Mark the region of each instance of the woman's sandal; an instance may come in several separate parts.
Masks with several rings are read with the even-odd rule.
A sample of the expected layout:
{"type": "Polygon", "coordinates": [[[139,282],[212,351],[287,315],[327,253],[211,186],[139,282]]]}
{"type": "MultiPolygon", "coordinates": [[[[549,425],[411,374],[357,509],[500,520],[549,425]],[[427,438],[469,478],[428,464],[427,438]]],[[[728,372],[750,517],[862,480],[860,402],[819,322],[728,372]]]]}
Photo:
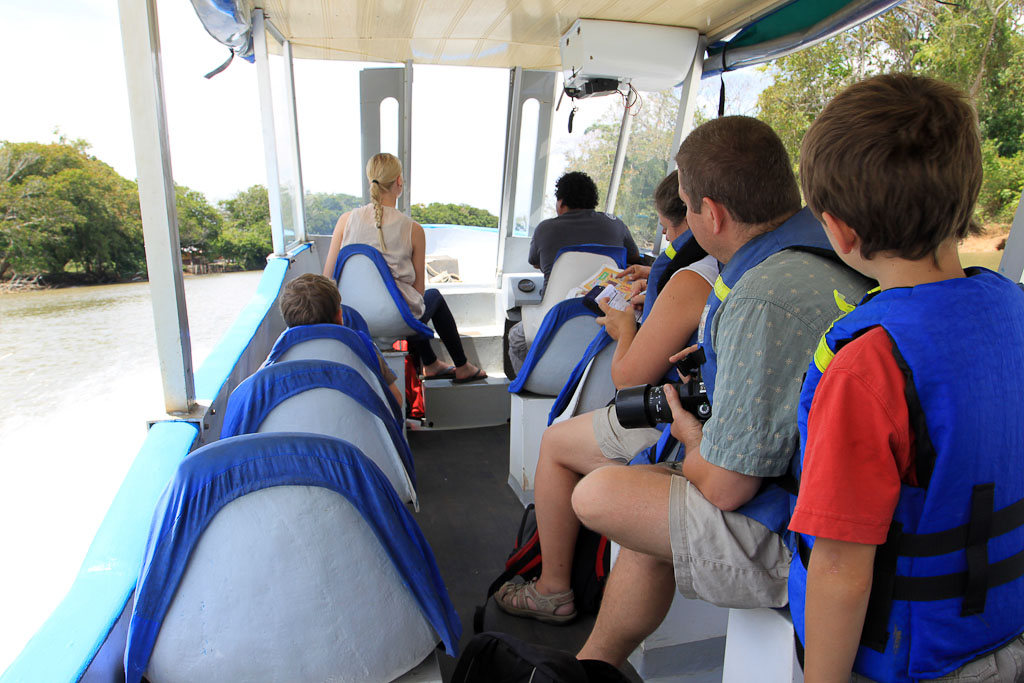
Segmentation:
{"type": "Polygon", "coordinates": [[[565,614],[555,614],[559,607],[573,603],[574,597],[572,589],[551,595],[545,595],[538,592],[536,588],[536,579],[527,583],[514,583],[510,581],[502,585],[495,594],[494,599],[498,607],[507,613],[517,616],[534,618],[539,621],[555,624],[562,624],[573,620],[577,615],[575,608],[570,612],[565,614]],[[528,607],[531,601],[535,608],[528,607]]]}

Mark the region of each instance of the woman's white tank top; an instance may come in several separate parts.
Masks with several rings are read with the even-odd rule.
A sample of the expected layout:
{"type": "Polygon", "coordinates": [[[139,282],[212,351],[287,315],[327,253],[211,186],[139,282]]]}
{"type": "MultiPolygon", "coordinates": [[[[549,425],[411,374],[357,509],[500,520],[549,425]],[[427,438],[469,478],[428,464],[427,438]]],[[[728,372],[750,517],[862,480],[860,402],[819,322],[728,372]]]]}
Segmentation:
{"type": "MultiPolygon", "coordinates": [[[[413,315],[418,318],[424,314],[423,296],[414,288],[415,272],[412,260],[412,234],[413,220],[393,207],[383,207],[382,228],[386,250],[383,255],[390,268],[391,272],[413,315]]],[[[365,244],[380,250],[378,231],[375,223],[372,203],[352,211],[344,231],[342,246],[350,244],[365,244]]]]}

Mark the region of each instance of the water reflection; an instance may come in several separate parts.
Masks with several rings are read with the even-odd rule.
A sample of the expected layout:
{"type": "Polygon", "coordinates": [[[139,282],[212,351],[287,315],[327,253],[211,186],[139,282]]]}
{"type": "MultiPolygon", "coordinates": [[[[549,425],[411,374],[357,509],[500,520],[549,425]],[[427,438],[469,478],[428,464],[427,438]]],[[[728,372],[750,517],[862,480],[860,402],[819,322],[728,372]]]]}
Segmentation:
{"type": "MultiPolygon", "coordinates": [[[[123,284],[0,295],[0,412],[0,547],[3,551],[0,574],[0,669],[4,670],[68,590],[96,529],[145,436],[145,422],[162,414],[162,398],[148,283],[123,284]]],[[[195,368],[199,367],[255,291],[261,272],[190,276],[185,282],[195,368]]]]}

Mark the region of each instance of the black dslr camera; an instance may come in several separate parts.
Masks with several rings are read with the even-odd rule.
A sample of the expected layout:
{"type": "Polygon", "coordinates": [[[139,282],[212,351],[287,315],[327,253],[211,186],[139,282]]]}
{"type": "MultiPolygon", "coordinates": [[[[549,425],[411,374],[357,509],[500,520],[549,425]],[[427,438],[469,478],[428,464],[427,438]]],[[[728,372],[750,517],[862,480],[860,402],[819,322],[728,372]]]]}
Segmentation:
{"type": "MultiPolygon", "coordinates": [[[[619,423],[627,428],[654,427],[658,424],[672,422],[671,410],[665,398],[663,386],[646,385],[627,388],[617,391],[614,402],[619,423]]],[[[678,395],[683,408],[692,414],[703,424],[711,417],[712,410],[701,375],[700,367],[706,360],[704,350],[701,348],[675,364],[680,376],[690,376],[690,381],[671,383],[678,395]]]]}

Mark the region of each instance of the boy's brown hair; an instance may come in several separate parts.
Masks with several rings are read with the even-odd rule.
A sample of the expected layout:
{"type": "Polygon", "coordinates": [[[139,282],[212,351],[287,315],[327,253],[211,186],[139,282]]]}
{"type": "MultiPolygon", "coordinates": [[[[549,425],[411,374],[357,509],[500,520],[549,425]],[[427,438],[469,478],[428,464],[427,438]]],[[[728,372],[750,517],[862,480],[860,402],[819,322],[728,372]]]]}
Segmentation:
{"type": "Polygon", "coordinates": [[[322,275],[307,273],[299,276],[286,284],[279,299],[279,307],[287,327],[313,324],[336,323],[341,301],[340,293],[335,283],[322,275]]]}
{"type": "Polygon", "coordinates": [[[862,240],[861,254],[865,259],[882,250],[911,261],[936,253],[938,246],[952,237],[960,239],[981,229],[971,219],[982,181],[981,146],[976,114],[966,95],[952,86],[931,78],[896,74],[878,76],[856,83],[835,97],[825,108],[806,133],[801,148],[801,181],[806,201],[819,220],[825,211],[847,223],[862,240]]]}
{"type": "Polygon", "coordinates": [[[685,205],[679,197],[679,188],[678,171],[674,170],[659,183],[654,193],[654,202],[656,209],[668,219],[675,226],[680,224],[685,219],[687,210],[685,205]]]}
{"type": "Polygon", "coordinates": [[[760,225],[772,230],[800,209],[800,194],[788,155],[782,142],[770,126],[756,119],[743,116],[728,116],[714,119],[693,130],[683,142],[676,156],[680,186],[692,203],[691,209],[699,214],[701,201],[705,196],[724,205],[734,220],[751,225],[760,225]]]}

